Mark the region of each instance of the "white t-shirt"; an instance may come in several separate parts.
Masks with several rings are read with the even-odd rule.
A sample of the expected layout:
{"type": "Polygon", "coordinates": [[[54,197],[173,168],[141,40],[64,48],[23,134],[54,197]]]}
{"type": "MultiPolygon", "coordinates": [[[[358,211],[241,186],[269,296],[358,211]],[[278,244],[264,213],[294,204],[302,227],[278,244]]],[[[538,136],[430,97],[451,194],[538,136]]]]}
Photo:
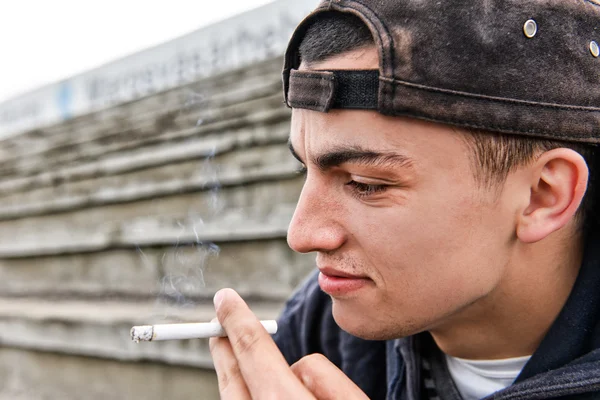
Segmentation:
{"type": "Polygon", "coordinates": [[[530,358],[530,356],[521,357],[498,360],[468,360],[445,355],[447,366],[454,383],[464,400],[478,400],[495,392],[510,386],[515,380],[523,368],[530,358]]]}

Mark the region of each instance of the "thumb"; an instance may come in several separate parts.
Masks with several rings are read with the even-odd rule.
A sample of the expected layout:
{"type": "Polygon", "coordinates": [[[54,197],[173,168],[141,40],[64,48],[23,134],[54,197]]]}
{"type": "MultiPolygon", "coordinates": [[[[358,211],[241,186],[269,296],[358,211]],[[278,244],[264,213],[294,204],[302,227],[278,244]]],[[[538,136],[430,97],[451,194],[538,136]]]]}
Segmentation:
{"type": "Polygon", "coordinates": [[[307,389],[319,400],[368,400],[366,394],[337,367],[321,354],[312,354],[304,357],[291,366],[291,369],[307,389]]]}

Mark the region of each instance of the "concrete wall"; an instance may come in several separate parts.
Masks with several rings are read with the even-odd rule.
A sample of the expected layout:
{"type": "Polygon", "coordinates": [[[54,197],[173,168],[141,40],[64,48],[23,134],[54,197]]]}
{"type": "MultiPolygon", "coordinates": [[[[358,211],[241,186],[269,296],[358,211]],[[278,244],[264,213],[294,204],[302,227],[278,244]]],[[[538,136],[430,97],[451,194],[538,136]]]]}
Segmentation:
{"type": "Polygon", "coordinates": [[[215,376],[205,340],[133,344],[128,335],[132,325],[172,321],[208,321],[215,315],[210,300],[217,289],[228,286],[241,292],[261,318],[276,318],[285,299],[313,267],[313,257],[295,254],[286,246],[286,230],[303,182],[295,172],[298,166],[287,150],[290,111],[283,106],[280,85],[281,58],[274,58],[241,70],[230,72],[41,129],[34,130],[0,141],[0,399],[163,399],[217,399],[215,376]]]}

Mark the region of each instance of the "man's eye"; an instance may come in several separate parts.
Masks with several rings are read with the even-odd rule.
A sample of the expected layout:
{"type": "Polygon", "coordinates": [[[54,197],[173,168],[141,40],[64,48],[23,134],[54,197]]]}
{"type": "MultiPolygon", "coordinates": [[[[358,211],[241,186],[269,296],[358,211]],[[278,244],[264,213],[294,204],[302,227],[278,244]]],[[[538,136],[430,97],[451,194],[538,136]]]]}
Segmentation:
{"type": "Polygon", "coordinates": [[[378,185],[361,183],[353,180],[345,184],[351,187],[354,195],[360,198],[367,197],[374,194],[383,192],[387,189],[388,185],[378,185]]]}

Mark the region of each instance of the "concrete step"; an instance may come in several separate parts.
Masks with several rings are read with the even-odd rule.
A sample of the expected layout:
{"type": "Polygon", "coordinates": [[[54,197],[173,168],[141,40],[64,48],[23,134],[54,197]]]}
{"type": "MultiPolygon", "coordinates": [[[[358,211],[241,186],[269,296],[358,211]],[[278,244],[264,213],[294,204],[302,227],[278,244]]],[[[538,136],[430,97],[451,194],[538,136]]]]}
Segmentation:
{"type": "Polygon", "coordinates": [[[293,204],[281,204],[275,206],[268,215],[257,215],[245,210],[233,209],[225,210],[219,214],[218,220],[208,221],[201,220],[182,222],[174,220],[167,221],[154,217],[141,218],[131,221],[123,221],[116,223],[105,223],[100,226],[78,226],[71,224],[62,227],[56,226],[54,230],[33,230],[17,236],[11,236],[9,232],[1,235],[0,250],[0,258],[14,258],[101,251],[117,248],[139,248],[185,244],[201,245],[205,243],[259,240],[285,238],[294,208],[293,204]]]}
{"type": "Polygon", "coordinates": [[[216,375],[213,370],[148,362],[127,362],[91,357],[85,357],[4,347],[0,347],[0,400],[131,400],[135,399],[154,400],[187,400],[191,399],[208,400],[219,400],[216,375]]]}
{"type": "Polygon", "coordinates": [[[267,145],[277,143],[287,142],[289,134],[289,121],[286,120],[269,126],[259,125],[245,127],[239,130],[226,131],[208,135],[201,138],[194,137],[189,139],[175,142],[166,147],[161,143],[123,151],[123,152],[106,154],[92,160],[83,160],[75,165],[71,164],[59,164],[56,168],[40,171],[36,174],[3,179],[0,183],[0,198],[15,192],[21,192],[45,187],[58,185],[65,182],[72,182],[124,173],[161,166],[171,163],[178,163],[206,158],[212,158],[239,148],[267,145]]]}
{"type": "Polygon", "coordinates": [[[188,192],[214,189],[219,187],[245,184],[267,180],[282,180],[296,178],[299,164],[290,154],[285,145],[272,145],[245,149],[241,151],[232,152],[205,163],[196,161],[174,164],[123,174],[63,184],[55,187],[43,188],[22,193],[16,193],[0,198],[0,220],[62,212],[75,209],[142,200],[188,192]]]}
{"type": "MultiPolygon", "coordinates": [[[[243,218],[260,223],[273,221],[277,227],[288,223],[303,183],[302,177],[295,175],[292,179],[255,182],[188,193],[179,193],[163,197],[124,203],[115,203],[101,206],[64,210],[64,212],[0,221],[0,246],[11,244],[17,242],[33,242],[32,246],[46,247],[57,239],[66,236],[71,236],[70,240],[87,242],[90,238],[101,236],[103,242],[108,243],[112,240],[122,241],[122,234],[127,231],[138,236],[140,232],[164,229],[173,233],[170,244],[175,244],[183,231],[193,233],[194,226],[198,232],[205,226],[213,226],[218,230],[221,222],[235,228],[229,221],[237,221],[243,226],[243,218]],[[275,216],[281,216],[285,221],[274,222],[275,216]]],[[[221,236],[221,240],[228,240],[221,236]]]]}
{"type": "Polygon", "coordinates": [[[96,140],[85,143],[70,143],[40,153],[36,155],[21,155],[0,165],[0,175],[8,177],[18,175],[31,175],[44,171],[43,167],[59,166],[109,154],[115,151],[140,147],[151,141],[155,142],[160,138],[171,138],[180,135],[182,131],[188,135],[193,132],[195,136],[202,136],[208,133],[249,125],[246,121],[252,121],[271,120],[273,111],[289,114],[289,110],[284,109],[279,94],[263,98],[253,99],[244,103],[213,110],[207,110],[184,119],[179,113],[174,111],[171,115],[164,116],[159,122],[153,121],[147,124],[138,124],[130,128],[124,127],[112,134],[106,133],[96,140]]]}
{"type": "Polygon", "coordinates": [[[114,298],[119,299],[154,299],[159,298],[173,302],[196,301],[200,299],[210,299],[216,290],[223,287],[233,287],[241,294],[250,298],[283,301],[315,266],[314,256],[295,253],[290,250],[284,238],[277,239],[198,244],[182,242],[167,246],[139,247],[92,252],[5,259],[0,259],[0,296],[24,297],[94,299],[114,298]]]}

